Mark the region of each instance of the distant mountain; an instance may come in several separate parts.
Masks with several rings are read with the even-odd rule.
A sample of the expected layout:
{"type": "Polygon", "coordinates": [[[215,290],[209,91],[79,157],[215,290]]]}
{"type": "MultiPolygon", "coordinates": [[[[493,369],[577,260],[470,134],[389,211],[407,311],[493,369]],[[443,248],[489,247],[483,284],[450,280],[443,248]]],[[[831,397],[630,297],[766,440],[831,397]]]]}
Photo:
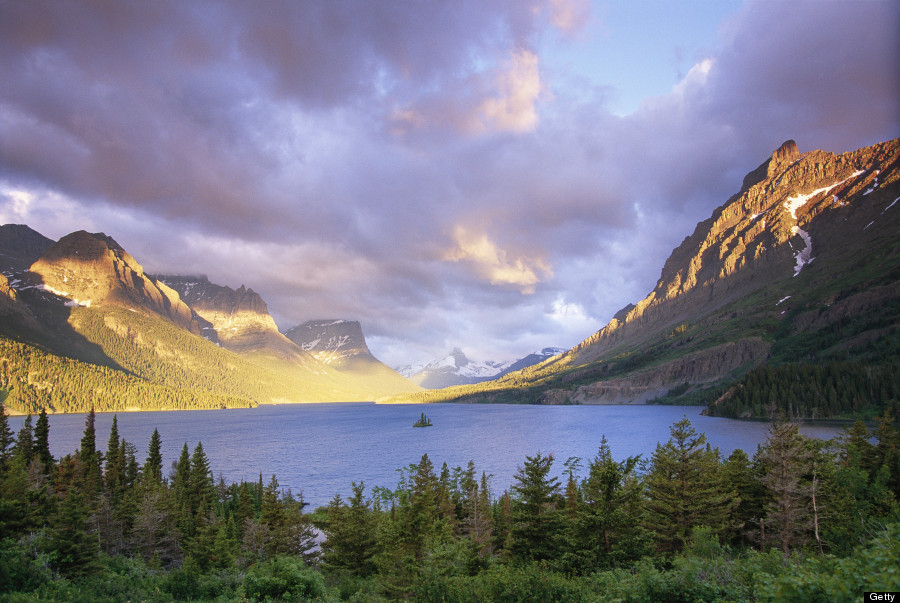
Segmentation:
{"type": "Polygon", "coordinates": [[[488,361],[478,362],[468,359],[461,349],[456,348],[443,358],[437,359],[425,365],[403,367],[397,371],[416,384],[427,389],[439,389],[458,385],[479,383],[499,378],[510,372],[528,367],[543,361],[550,357],[565,352],[559,348],[547,348],[514,361],[488,361]]]}
{"type": "Polygon", "coordinates": [[[285,331],[285,336],[305,351],[311,354],[318,360],[324,364],[340,368],[356,359],[362,358],[372,361],[376,360],[368,348],[359,322],[340,319],[330,320],[311,320],[285,331]]]}
{"type": "Polygon", "coordinates": [[[900,171],[900,139],[841,154],[818,151],[801,153],[794,141],[787,141],[743,180],[740,190],[723,204],[672,252],[653,291],[639,303],[626,306],[603,328],[566,353],[491,382],[416,395],[415,401],[526,402],[550,404],[660,401],[678,403],[709,403],[711,413],[762,417],[774,407],[796,416],[845,416],[874,411],[900,397],[900,171]],[[857,375],[855,382],[840,382],[841,375],[857,375]],[[815,368],[829,366],[828,375],[815,368]]]}
{"type": "Polygon", "coordinates": [[[20,272],[26,269],[33,263],[48,249],[53,245],[54,241],[25,225],[6,224],[0,226],[0,273],[9,276],[16,272],[20,272]]]}
{"type": "Polygon", "coordinates": [[[239,353],[269,353],[285,359],[297,358],[299,349],[279,332],[274,320],[269,313],[267,305],[257,293],[242,286],[236,290],[229,287],[210,283],[206,276],[186,276],[158,275],[157,279],[177,291],[181,298],[199,317],[203,336],[210,340],[239,353]]]}
{"type": "Polygon", "coordinates": [[[359,321],[338,319],[308,321],[285,332],[286,337],[320,362],[345,374],[351,374],[364,380],[374,388],[378,383],[385,396],[395,392],[413,392],[419,390],[417,386],[374,357],[368,347],[359,321]]]}

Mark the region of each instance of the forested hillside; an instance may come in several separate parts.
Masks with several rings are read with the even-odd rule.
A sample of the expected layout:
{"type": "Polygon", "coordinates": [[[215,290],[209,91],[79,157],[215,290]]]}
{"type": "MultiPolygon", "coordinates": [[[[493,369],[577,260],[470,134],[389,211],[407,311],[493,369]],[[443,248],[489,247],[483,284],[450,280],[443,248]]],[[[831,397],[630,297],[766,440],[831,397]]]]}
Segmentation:
{"type": "Polygon", "coordinates": [[[158,431],[153,433],[144,462],[136,458],[135,446],[121,438],[114,418],[104,451],[89,412],[79,449],[57,460],[51,454],[48,415],[28,416],[14,435],[0,406],[0,598],[11,600],[170,601],[176,600],[449,601],[855,601],[866,591],[900,591],[900,428],[890,412],[880,417],[873,432],[858,422],[836,441],[811,440],[799,434],[796,423],[774,422],[766,441],[752,457],[740,449],[724,459],[685,418],[671,426],[671,437],[648,457],[617,458],[601,435],[594,459],[557,459],[540,451],[524,459],[509,491],[493,492],[490,477],[470,462],[466,467],[439,466],[427,456],[400,470],[396,485],[352,484],[348,500],[336,495],[327,506],[305,514],[303,501],[280,488],[275,475],[250,483],[217,482],[201,443],[185,443],[170,472],[163,468],[158,431]]]}

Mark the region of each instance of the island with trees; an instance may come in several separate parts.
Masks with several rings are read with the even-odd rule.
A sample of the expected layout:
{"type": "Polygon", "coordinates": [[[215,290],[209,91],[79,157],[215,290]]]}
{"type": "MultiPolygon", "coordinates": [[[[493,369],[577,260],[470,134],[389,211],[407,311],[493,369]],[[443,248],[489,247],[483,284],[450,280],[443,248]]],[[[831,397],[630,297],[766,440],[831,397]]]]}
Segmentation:
{"type": "Polygon", "coordinates": [[[426,416],[424,412],[422,412],[420,417],[413,425],[414,428],[418,428],[434,426],[430,419],[426,416]]]}

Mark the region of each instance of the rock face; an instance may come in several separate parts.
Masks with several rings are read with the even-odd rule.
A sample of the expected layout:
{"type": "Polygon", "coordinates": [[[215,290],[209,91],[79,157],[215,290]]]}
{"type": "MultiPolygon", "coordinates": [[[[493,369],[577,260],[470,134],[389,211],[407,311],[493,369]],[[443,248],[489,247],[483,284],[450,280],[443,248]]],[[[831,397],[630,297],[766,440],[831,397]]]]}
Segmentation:
{"type": "Polygon", "coordinates": [[[281,357],[295,356],[299,350],[278,331],[275,321],[268,312],[267,304],[256,292],[243,286],[236,290],[229,287],[210,283],[206,276],[181,276],[162,275],[155,277],[179,293],[181,298],[199,317],[204,337],[234,351],[242,353],[262,351],[272,352],[281,357]]]}
{"type": "Polygon", "coordinates": [[[141,265],[110,237],[102,233],[88,233],[84,231],[77,231],[64,237],[49,247],[30,268],[29,284],[66,299],[69,305],[116,305],[137,311],[155,313],[196,334],[200,334],[200,326],[190,309],[171,288],[145,274],[141,265]]]}
{"type": "Polygon", "coordinates": [[[292,328],[285,332],[286,337],[321,362],[334,368],[343,369],[359,361],[378,362],[371,353],[367,345],[360,323],[356,321],[339,320],[312,320],[292,328]]]}

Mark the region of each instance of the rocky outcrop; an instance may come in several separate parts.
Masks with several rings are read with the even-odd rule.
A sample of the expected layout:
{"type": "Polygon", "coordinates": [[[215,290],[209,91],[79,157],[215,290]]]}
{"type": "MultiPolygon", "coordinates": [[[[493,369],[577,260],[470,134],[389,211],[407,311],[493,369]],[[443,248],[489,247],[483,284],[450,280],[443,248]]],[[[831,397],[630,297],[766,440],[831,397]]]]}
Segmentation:
{"type": "Polygon", "coordinates": [[[280,333],[274,320],[269,313],[266,302],[252,289],[242,286],[236,290],[229,287],[211,283],[206,276],[184,276],[158,275],[157,279],[175,290],[200,319],[203,336],[227,348],[240,353],[259,352],[268,352],[283,358],[296,357],[299,353],[297,347],[280,333]]]}
{"type": "Polygon", "coordinates": [[[625,377],[595,382],[578,388],[569,394],[571,402],[590,404],[602,403],[643,402],[665,394],[674,386],[703,384],[726,378],[738,372],[744,372],[761,364],[771,348],[771,344],[757,337],[726,343],[686,355],[650,368],[631,373],[625,377]]]}
{"type": "Polygon", "coordinates": [[[49,247],[30,268],[29,285],[43,289],[47,292],[68,300],[67,304],[84,306],[101,305],[117,305],[136,311],[155,313],[196,334],[200,334],[200,326],[190,309],[172,289],[145,274],[141,265],[110,237],[102,233],[90,233],[78,231],[64,237],[49,247]]]}
{"type": "Polygon", "coordinates": [[[363,360],[377,362],[367,346],[361,326],[357,320],[313,320],[294,327],[285,332],[286,337],[321,362],[339,369],[343,368],[356,361],[363,360]]]}

